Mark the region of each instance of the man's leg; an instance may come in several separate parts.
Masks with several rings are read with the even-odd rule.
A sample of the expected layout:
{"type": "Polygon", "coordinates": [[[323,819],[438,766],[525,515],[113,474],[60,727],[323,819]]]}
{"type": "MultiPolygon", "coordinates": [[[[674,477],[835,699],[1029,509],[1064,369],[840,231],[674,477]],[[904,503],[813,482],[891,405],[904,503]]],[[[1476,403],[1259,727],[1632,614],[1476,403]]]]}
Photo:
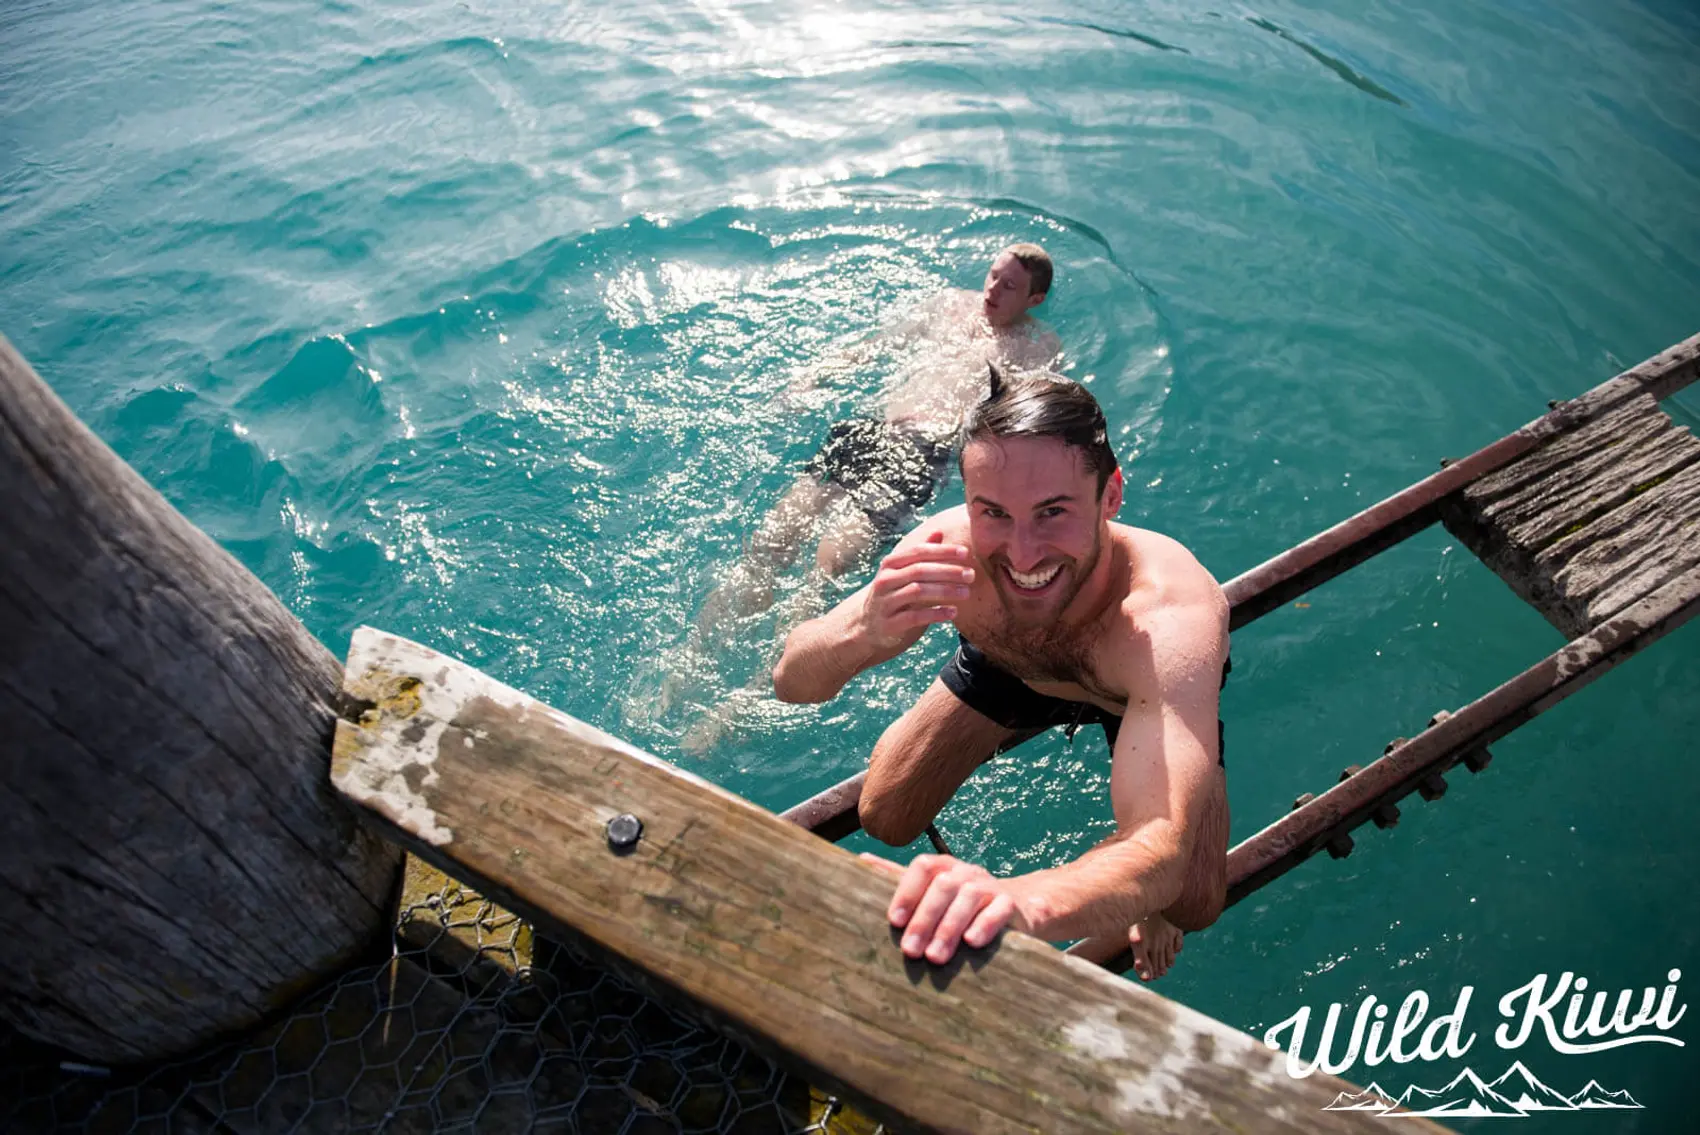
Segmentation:
{"type": "Polygon", "coordinates": [[[1216,921],[1224,907],[1226,894],[1226,863],[1229,829],[1224,785],[1206,811],[1196,834],[1180,897],[1164,911],[1147,916],[1129,929],[1129,941],[1134,957],[1135,972],[1146,982],[1164,975],[1182,946],[1183,932],[1202,930],[1216,921]]]}
{"type": "Polygon", "coordinates": [[[792,564],[815,521],[845,495],[843,490],[807,474],[798,478],[768,515],[750,540],[744,556],[708,596],[699,612],[695,636],[698,640],[716,634],[726,619],[751,615],[771,602],[774,574],[792,564]]]}
{"type": "Polygon", "coordinates": [[[871,836],[893,846],[903,846],[919,836],[969,776],[1017,734],[966,705],[937,678],[914,706],[887,729],[874,748],[859,807],[861,822],[871,836]]]}
{"type": "Polygon", "coordinates": [[[826,525],[816,553],[816,568],[825,579],[837,579],[858,565],[880,541],[880,532],[866,514],[846,501],[845,506],[834,510],[826,525]]]}

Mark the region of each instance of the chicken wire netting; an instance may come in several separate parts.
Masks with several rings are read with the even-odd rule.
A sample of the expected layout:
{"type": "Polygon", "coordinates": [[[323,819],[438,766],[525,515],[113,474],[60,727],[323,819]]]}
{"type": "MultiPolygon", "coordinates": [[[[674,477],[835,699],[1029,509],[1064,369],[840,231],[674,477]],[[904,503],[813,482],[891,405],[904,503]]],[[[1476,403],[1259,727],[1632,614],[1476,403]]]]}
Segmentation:
{"type": "Polygon", "coordinates": [[[253,1034],[209,1051],[146,1069],[91,1066],[13,1035],[0,1035],[0,1132],[214,1132],[240,1135],[291,1132],[581,1132],[593,1135],[692,1133],[875,1135],[881,1127],[731,1039],[668,1010],[627,980],[573,947],[534,939],[529,925],[468,889],[412,861],[390,958],[350,969],[253,1034]]]}

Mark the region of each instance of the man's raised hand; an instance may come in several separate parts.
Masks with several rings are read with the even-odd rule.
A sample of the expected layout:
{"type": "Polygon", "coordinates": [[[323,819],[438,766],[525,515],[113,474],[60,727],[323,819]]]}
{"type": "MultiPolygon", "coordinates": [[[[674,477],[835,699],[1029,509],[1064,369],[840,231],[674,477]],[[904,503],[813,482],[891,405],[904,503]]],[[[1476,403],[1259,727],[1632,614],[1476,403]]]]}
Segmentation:
{"type": "Polygon", "coordinates": [[[912,640],[919,628],[956,618],[958,601],[967,598],[974,576],[969,549],[961,544],[945,543],[943,533],[933,532],[921,543],[898,549],[884,559],[867,591],[861,616],[868,640],[887,649],[912,640]]]}

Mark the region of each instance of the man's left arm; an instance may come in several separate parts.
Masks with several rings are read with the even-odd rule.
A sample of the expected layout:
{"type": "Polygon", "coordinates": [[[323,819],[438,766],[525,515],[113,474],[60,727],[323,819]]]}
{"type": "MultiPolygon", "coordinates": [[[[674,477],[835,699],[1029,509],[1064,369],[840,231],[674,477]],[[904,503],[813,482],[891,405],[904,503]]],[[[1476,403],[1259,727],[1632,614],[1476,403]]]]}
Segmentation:
{"type": "Polygon", "coordinates": [[[947,961],[960,941],[982,947],[1007,925],[1047,940],[1125,934],[1131,925],[1172,905],[1181,897],[1189,861],[1218,777],[1217,714],[1222,659],[1226,649],[1225,603],[1157,613],[1130,651],[1128,710],[1120,727],[1111,767],[1111,795],[1118,831],[1079,859],[1059,867],[1006,879],[994,878],[982,868],[944,856],[919,856],[904,874],[888,912],[893,923],[906,929],[901,943],[906,955],[947,961]]]}
{"type": "Polygon", "coordinates": [[[1120,728],[1111,765],[1110,794],[1117,824],[1117,833],[1072,863],[1009,880],[1017,903],[1035,935],[1050,940],[1124,934],[1136,921],[1169,908],[1181,898],[1195,846],[1219,779],[1218,718],[1221,669],[1225,648],[1225,619],[1218,621],[1207,608],[1157,614],[1145,640],[1150,656],[1134,663],[1128,708],[1120,728]],[[1144,677],[1149,695],[1141,699],[1139,679],[1144,677]]]}

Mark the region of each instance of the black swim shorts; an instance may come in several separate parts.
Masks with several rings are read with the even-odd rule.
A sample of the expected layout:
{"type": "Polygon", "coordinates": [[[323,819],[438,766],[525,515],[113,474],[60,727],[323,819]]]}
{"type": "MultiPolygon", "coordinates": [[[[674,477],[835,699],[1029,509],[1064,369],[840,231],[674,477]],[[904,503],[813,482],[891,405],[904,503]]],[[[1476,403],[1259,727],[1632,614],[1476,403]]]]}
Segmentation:
{"type": "Polygon", "coordinates": [[[916,514],[930,502],[936,489],[948,476],[953,447],[948,443],[933,441],[904,426],[878,419],[856,418],[834,424],[825,443],[804,467],[804,472],[823,482],[844,488],[857,508],[867,515],[884,540],[896,536],[913,521],[916,514]]]}
{"type": "MultiPolygon", "coordinates": [[[[1122,717],[1089,702],[1079,702],[1038,693],[987,657],[977,648],[959,635],[959,650],[941,671],[940,680],[961,702],[1006,728],[1029,734],[1057,725],[1064,725],[1070,739],[1082,724],[1101,724],[1112,752],[1122,717]]],[[[1225,768],[1225,728],[1219,718],[1219,765],[1225,768]]],[[[1230,659],[1224,663],[1222,681],[1225,685],[1232,664],[1230,659]]]]}

